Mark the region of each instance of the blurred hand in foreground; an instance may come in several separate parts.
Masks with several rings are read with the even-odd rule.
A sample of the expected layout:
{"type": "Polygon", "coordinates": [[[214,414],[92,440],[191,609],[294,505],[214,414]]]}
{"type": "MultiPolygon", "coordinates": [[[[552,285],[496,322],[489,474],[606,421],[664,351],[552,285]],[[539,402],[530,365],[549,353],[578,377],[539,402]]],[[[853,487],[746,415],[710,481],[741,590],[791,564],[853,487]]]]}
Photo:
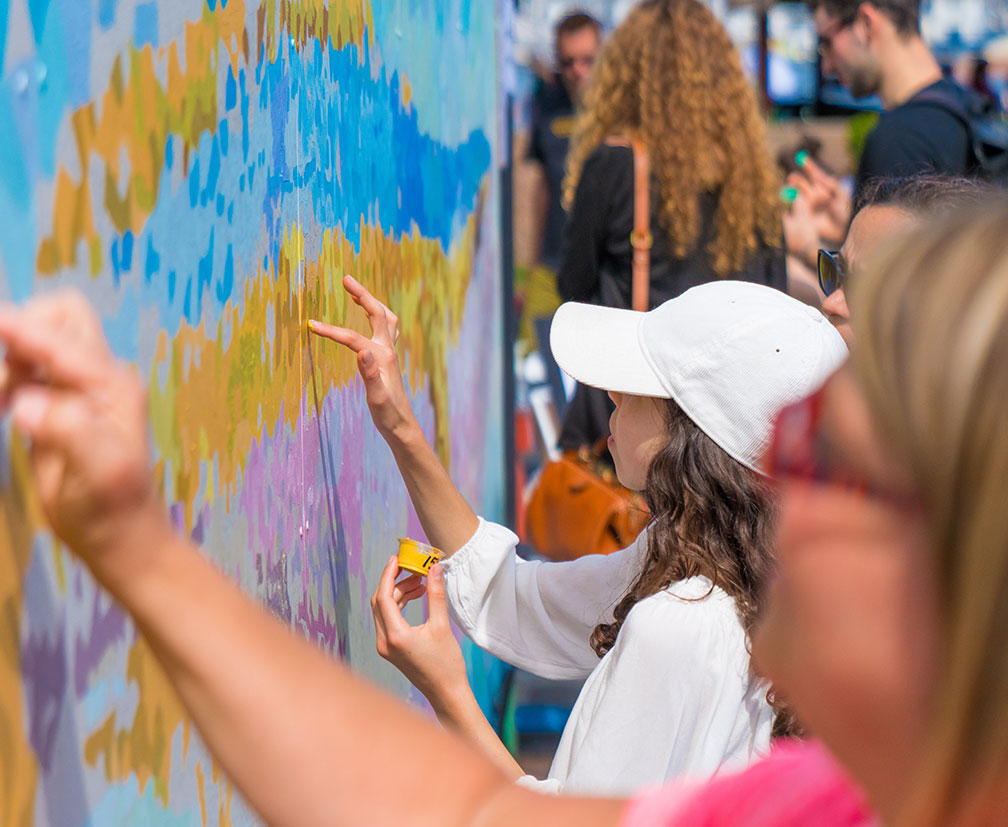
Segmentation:
{"type": "Polygon", "coordinates": [[[57,536],[94,568],[119,547],[128,547],[153,531],[169,530],[163,503],[154,486],[149,455],[146,393],[134,369],[114,356],[107,346],[99,319],[83,296],[74,291],[39,296],[23,306],[0,305],[0,343],[7,349],[0,375],[0,410],[11,413],[14,424],[30,441],[30,462],[42,506],[57,536]]]}

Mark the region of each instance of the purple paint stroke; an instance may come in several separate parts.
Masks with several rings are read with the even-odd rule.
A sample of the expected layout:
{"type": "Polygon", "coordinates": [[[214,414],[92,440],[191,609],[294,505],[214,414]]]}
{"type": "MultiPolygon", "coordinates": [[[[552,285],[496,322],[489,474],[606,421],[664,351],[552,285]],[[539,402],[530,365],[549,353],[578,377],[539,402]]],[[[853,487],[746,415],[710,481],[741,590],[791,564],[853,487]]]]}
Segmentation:
{"type": "Polygon", "coordinates": [[[28,637],[21,648],[21,671],[28,701],[29,725],[29,739],[43,769],[47,771],[52,765],[54,744],[57,736],[67,677],[66,649],[64,632],[60,630],[55,632],[46,631],[28,637]]]}
{"type": "Polygon", "coordinates": [[[248,455],[237,505],[248,521],[250,547],[255,550],[257,570],[265,601],[275,613],[308,629],[316,639],[323,633],[330,651],[347,652],[350,604],[346,586],[346,547],[337,504],[330,502],[326,453],[329,449],[317,421],[304,404],[293,431],[286,426],[282,408],[274,432],[255,441],[248,455]],[[331,600],[334,620],[326,618],[325,609],[331,600]]]}
{"type": "MultiPolygon", "coordinates": [[[[345,630],[349,627],[350,604],[348,587],[347,550],[342,514],[336,495],[336,473],[331,441],[325,435],[330,434],[328,410],[324,410],[319,396],[312,337],[308,338],[309,367],[311,372],[311,389],[314,402],[316,431],[318,435],[324,486],[323,490],[324,502],[329,520],[329,535],[325,550],[325,556],[329,565],[334,610],[337,614],[338,628],[344,630],[341,634],[329,636],[329,649],[335,648],[340,659],[349,659],[349,640],[345,630]]],[[[325,619],[320,610],[319,617],[325,619]]]]}
{"type": "Polygon", "coordinates": [[[127,617],[119,607],[99,592],[95,594],[90,622],[79,627],[82,631],[75,637],[73,669],[74,675],[74,688],[76,697],[81,698],[87,689],[89,678],[92,672],[100,663],[106,652],[127,635],[131,628],[127,621],[127,617]],[[107,608],[102,612],[100,605],[107,601],[107,608]]]}
{"type": "MultiPolygon", "coordinates": [[[[496,263],[494,245],[482,243],[475,250],[474,273],[469,285],[457,345],[447,351],[447,370],[452,379],[449,396],[449,429],[451,444],[451,474],[457,485],[478,512],[486,508],[488,499],[503,502],[503,492],[486,492],[487,462],[499,462],[498,457],[486,456],[487,434],[503,426],[500,398],[494,391],[500,374],[488,366],[501,363],[497,336],[488,335],[486,319],[498,317],[499,291],[492,276],[496,263]]],[[[482,222],[492,221],[492,211],[485,211],[482,222]]],[[[502,513],[484,515],[491,519],[501,519],[502,513]]],[[[488,232],[480,232],[481,240],[489,237],[488,232]]],[[[497,477],[503,482],[505,475],[499,470],[497,477]]]]}
{"type": "Polygon", "coordinates": [[[281,555],[273,563],[257,555],[257,564],[261,566],[260,571],[260,579],[264,588],[264,603],[271,613],[275,616],[289,623],[292,615],[289,596],[287,588],[287,560],[285,555],[281,555]]]}
{"type": "Polygon", "coordinates": [[[349,643],[346,632],[347,624],[345,620],[341,629],[337,621],[332,620],[326,616],[324,608],[319,604],[313,609],[308,600],[302,600],[298,605],[294,618],[294,625],[303,631],[308,639],[328,653],[335,654],[342,660],[346,660],[349,655],[349,643]]]}
{"type": "Polygon", "coordinates": [[[300,528],[303,536],[302,507],[301,445],[298,431],[291,433],[286,424],[282,403],[274,432],[254,442],[246,461],[242,488],[238,495],[239,506],[249,520],[249,539],[252,547],[262,553],[268,563],[272,563],[280,553],[292,551],[298,544],[300,528]]]}
{"type": "Polygon", "coordinates": [[[332,424],[330,439],[339,439],[341,460],[335,471],[335,483],[338,504],[342,514],[349,516],[344,525],[348,574],[360,580],[364,580],[362,520],[358,518],[362,511],[362,482],[364,474],[364,428],[374,428],[364,401],[363,385],[359,377],[354,376],[353,380],[338,393],[334,401],[331,394],[327,400],[335,403],[337,422],[332,424]]]}

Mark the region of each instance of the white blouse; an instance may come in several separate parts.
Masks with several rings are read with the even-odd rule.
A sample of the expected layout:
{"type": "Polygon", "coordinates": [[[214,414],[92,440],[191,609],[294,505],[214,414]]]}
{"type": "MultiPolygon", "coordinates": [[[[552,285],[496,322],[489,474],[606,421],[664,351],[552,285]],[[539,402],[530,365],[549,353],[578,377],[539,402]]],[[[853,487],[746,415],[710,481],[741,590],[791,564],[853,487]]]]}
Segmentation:
{"type": "Polygon", "coordinates": [[[450,615],[471,640],[499,658],[535,674],[552,679],[587,678],[566,724],[547,781],[524,777],[520,783],[546,791],[588,794],[625,794],[684,775],[705,778],[724,768],[741,768],[768,750],[774,712],[766,700],[767,684],[750,673],[747,639],[732,598],[704,577],[691,577],[637,603],[630,611],[612,648],[600,660],[589,645],[590,633],[600,621],[612,622],[612,610],[637,574],[647,545],[644,533],[630,547],[608,556],[592,555],[561,563],[523,561],[514,553],[519,539],[505,527],[482,520],[473,537],[443,564],[450,615]]]}

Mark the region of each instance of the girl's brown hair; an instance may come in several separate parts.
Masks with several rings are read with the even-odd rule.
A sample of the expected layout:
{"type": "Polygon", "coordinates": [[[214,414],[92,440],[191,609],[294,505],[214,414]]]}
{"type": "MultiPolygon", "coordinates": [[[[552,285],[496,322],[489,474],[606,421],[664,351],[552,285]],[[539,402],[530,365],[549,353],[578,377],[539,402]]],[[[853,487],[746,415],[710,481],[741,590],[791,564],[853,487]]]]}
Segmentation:
{"type": "Polygon", "coordinates": [[[684,257],[695,247],[700,231],[699,196],[706,191],[719,194],[714,232],[709,251],[714,269],[722,277],[739,271],[760,245],[781,246],[782,230],[778,179],[766,145],[765,127],[754,94],[742,72],[739,55],[726,30],[699,0],[649,0],[638,5],[609,37],[596,64],[572,138],[564,184],[564,205],[571,207],[586,157],[610,136],[639,137],[647,144],[662,199],[659,222],[670,236],[674,253],[684,257]]]}
{"type": "MultiPolygon", "coordinates": [[[[635,604],[680,580],[702,575],[733,597],[747,635],[751,631],[760,609],[764,586],[772,561],[771,544],[776,511],[769,483],[731,457],[715,443],[670,399],[664,405],[667,440],[648,466],[644,494],[653,519],[647,533],[647,548],[641,571],[627,593],[614,607],[614,621],[597,625],[589,641],[600,658],[612,647],[626,618],[635,604]]],[[[774,734],[792,734],[797,729],[789,711],[769,694],[768,698],[778,711],[774,734]]]]}

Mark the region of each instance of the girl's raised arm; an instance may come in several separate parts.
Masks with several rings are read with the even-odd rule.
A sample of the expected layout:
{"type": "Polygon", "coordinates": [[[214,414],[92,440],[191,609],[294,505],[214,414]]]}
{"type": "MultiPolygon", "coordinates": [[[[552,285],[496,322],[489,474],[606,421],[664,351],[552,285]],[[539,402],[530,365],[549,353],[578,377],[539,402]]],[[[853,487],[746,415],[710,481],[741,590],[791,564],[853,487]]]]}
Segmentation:
{"type": "Polygon", "coordinates": [[[314,321],[308,322],[311,332],[350,348],[357,354],[358,368],[365,385],[367,402],[374,423],[390,447],[428,540],[449,555],[465,544],[478,528],[478,518],[451,480],[433,449],[427,441],[411,408],[403,381],[395,347],[398,336],[399,319],[391,310],[375,298],[351,276],[344,276],[344,287],[354,301],[366,312],[373,335],[370,340],[350,329],[314,321]]]}

